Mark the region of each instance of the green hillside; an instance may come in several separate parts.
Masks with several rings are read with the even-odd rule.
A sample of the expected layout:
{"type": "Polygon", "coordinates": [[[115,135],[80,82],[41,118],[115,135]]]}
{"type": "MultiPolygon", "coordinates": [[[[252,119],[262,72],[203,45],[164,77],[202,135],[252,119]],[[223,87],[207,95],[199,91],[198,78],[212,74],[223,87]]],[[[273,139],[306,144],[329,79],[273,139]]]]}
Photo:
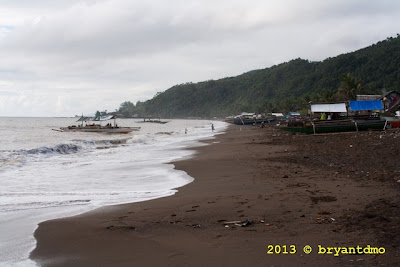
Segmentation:
{"type": "Polygon", "coordinates": [[[400,90],[400,39],[399,35],[395,38],[390,38],[368,47],[354,52],[345,54],[319,62],[311,62],[307,60],[297,59],[268,68],[250,71],[239,76],[201,82],[176,85],[145,102],[139,102],[135,105],[130,102],[124,102],[118,111],[126,116],[137,114],[142,116],[181,117],[221,117],[236,114],[244,111],[253,112],[298,110],[304,108],[309,101],[331,101],[338,97],[335,91],[343,85],[340,79],[345,75],[351,77],[361,85],[357,93],[376,93],[381,94],[384,86],[388,90],[400,90]]]}

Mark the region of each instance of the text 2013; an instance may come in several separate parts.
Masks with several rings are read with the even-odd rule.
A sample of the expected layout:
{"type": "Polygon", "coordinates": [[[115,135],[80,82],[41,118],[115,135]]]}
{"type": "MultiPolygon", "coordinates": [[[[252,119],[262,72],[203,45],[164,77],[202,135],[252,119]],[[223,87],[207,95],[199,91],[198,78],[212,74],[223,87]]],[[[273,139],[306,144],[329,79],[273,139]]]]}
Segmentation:
{"type": "Polygon", "coordinates": [[[267,248],[267,254],[295,254],[296,252],[296,246],[294,245],[268,245],[267,248]]]}

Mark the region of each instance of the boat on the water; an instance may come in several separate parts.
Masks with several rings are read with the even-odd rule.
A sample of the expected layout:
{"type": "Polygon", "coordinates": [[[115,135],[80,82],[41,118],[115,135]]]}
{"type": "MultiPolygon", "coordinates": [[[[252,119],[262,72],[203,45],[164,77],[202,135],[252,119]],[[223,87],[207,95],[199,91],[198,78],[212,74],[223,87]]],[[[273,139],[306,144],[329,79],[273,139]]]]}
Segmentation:
{"type": "Polygon", "coordinates": [[[143,118],[143,121],[138,121],[138,123],[152,123],[165,124],[169,122],[170,121],[162,121],[161,118],[154,118],[156,119],[148,118],[143,118]]]}
{"type": "Polygon", "coordinates": [[[116,115],[112,115],[108,116],[88,117],[83,116],[77,121],[82,123],[79,125],[74,125],[66,127],[60,127],[60,129],[54,129],[52,130],[63,132],[86,132],[109,133],[114,133],[125,134],[129,133],[133,131],[139,131],[141,127],[119,127],[116,122],[116,115]],[[114,123],[107,123],[105,126],[100,123],[103,121],[107,121],[109,120],[114,120],[114,123]],[[98,124],[95,122],[101,122],[98,124]]]}

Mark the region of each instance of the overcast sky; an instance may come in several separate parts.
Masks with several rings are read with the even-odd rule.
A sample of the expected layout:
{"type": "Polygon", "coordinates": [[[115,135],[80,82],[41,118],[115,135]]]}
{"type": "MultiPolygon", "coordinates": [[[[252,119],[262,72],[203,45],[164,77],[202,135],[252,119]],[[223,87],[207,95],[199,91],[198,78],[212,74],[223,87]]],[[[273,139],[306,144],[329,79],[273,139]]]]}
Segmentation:
{"type": "Polygon", "coordinates": [[[318,61],[344,53],[354,51],[400,33],[400,1],[394,0],[232,0],[164,0],[0,0],[0,116],[72,116],[76,114],[92,114],[97,110],[114,111],[124,101],[128,100],[134,103],[150,99],[159,91],[163,91],[177,84],[235,76],[254,69],[264,68],[300,57],[309,60],[318,61]]]}

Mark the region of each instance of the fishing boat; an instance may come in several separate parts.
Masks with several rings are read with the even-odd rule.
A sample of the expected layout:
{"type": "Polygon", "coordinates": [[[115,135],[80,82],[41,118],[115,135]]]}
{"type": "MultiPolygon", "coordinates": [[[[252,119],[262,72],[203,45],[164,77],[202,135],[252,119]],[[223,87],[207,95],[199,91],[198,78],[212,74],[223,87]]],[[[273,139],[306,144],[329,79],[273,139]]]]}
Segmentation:
{"type": "Polygon", "coordinates": [[[310,121],[294,122],[288,122],[288,125],[281,128],[286,131],[297,133],[305,133],[309,134],[324,133],[340,132],[357,131],[370,130],[374,129],[383,130],[387,127],[387,121],[382,120],[378,117],[371,117],[367,118],[346,118],[335,120],[310,121]]]}
{"type": "Polygon", "coordinates": [[[277,120],[276,117],[266,118],[268,117],[263,117],[259,115],[258,116],[252,113],[244,113],[242,114],[234,117],[233,120],[228,120],[232,123],[238,125],[253,125],[265,123],[270,123],[277,120]]]}
{"type": "Polygon", "coordinates": [[[400,128],[400,118],[396,116],[397,117],[385,116],[380,118],[382,118],[382,120],[386,120],[390,125],[393,128],[400,128]]]}
{"type": "Polygon", "coordinates": [[[66,127],[60,127],[60,129],[51,129],[53,130],[63,132],[87,132],[108,133],[112,133],[125,134],[129,133],[133,131],[139,131],[141,127],[119,127],[116,122],[116,115],[112,115],[108,116],[88,117],[83,116],[77,121],[82,123],[79,125],[74,125],[66,127]],[[109,120],[114,120],[114,123],[107,123],[104,127],[101,122],[109,120]],[[98,123],[95,122],[100,122],[98,123]]]}
{"type": "Polygon", "coordinates": [[[154,118],[156,119],[148,118],[143,118],[143,121],[138,121],[138,123],[152,123],[165,124],[169,122],[170,121],[162,121],[161,118],[154,118]]]}

